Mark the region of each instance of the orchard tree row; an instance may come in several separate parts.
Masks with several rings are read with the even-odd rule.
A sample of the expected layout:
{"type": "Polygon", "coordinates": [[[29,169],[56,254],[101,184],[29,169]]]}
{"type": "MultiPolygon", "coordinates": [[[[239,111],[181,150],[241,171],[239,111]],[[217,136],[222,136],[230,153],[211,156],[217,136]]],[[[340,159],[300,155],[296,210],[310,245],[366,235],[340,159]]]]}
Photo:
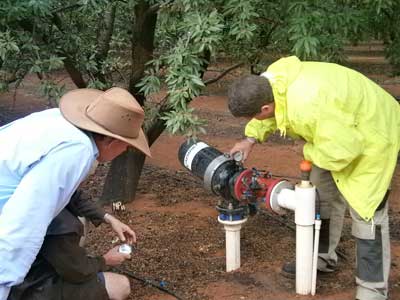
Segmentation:
{"type": "MultiPolygon", "coordinates": [[[[303,59],[341,62],[345,59],[344,52],[345,45],[370,40],[380,40],[384,42],[386,54],[395,71],[400,73],[400,1],[394,0],[200,0],[75,0],[68,1],[53,0],[2,0],[0,4],[0,92],[18,88],[25,76],[34,73],[40,80],[39,90],[48,98],[51,105],[55,106],[65,88],[50,75],[56,70],[64,69],[78,89],[87,87],[106,89],[114,85],[125,87],[136,97],[146,110],[145,131],[151,145],[165,129],[172,133],[193,136],[202,130],[202,122],[187,104],[207,86],[239,66],[247,66],[252,73],[258,74],[265,69],[268,57],[272,54],[294,54],[303,59]],[[204,80],[203,76],[209,65],[220,57],[228,57],[234,63],[215,78],[204,80]],[[161,90],[165,91],[165,97],[156,104],[145,99],[161,90]]],[[[112,201],[133,199],[145,157],[132,149],[114,161],[107,177],[104,198],[112,201]]]]}

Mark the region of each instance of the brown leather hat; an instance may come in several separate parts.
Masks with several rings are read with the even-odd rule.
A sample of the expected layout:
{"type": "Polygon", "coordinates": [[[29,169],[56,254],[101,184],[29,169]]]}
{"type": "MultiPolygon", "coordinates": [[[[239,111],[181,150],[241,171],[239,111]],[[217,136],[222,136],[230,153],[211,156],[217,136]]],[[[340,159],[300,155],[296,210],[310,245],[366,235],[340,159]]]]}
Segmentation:
{"type": "Polygon", "coordinates": [[[94,89],[78,89],[68,92],[61,98],[59,106],[62,114],[68,121],[79,128],[115,138],[130,144],[148,156],[152,156],[151,155],[147,140],[141,127],[144,120],[144,112],[142,108],[133,96],[127,91],[117,86],[106,91],[102,91],[94,89]]]}

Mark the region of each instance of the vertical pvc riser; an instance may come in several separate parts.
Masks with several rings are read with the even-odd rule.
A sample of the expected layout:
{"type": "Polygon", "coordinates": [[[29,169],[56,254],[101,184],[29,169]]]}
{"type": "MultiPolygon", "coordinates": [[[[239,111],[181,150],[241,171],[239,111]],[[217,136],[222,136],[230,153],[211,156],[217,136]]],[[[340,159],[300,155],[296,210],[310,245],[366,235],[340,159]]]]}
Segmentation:
{"type": "Polygon", "coordinates": [[[229,226],[225,225],[226,237],[226,271],[228,272],[233,271],[239,268],[241,263],[240,260],[240,233],[241,225],[231,226],[229,226]]]}
{"type": "Polygon", "coordinates": [[[228,272],[233,271],[239,268],[241,263],[240,258],[240,231],[243,223],[247,222],[247,218],[245,219],[234,221],[226,221],[222,220],[218,217],[219,222],[224,225],[225,232],[226,246],[226,271],[228,272]]]}
{"type": "Polygon", "coordinates": [[[313,233],[315,218],[315,187],[310,186],[310,187],[303,188],[299,186],[296,186],[295,190],[297,202],[295,213],[296,231],[296,293],[303,295],[311,294],[313,250],[313,233]]]}
{"type": "Polygon", "coordinates": [[[296,294],[307,295],[311,293],[312,279],[313,253],[313,233],[315,218],[315,187],[308,183],[306,186],[296,184],[295,191],[288,189],[283,189],[278,195],[277,199],[279,206],[288,209],[295,211],[296,235],[296,294]]]}
{"type": "Polygon", "coordinates": [[[313,246],[313,226],[305,226],[297,225],[296,228],[296,294],[307,295],[311,293],[312,270],[313,246]]]}

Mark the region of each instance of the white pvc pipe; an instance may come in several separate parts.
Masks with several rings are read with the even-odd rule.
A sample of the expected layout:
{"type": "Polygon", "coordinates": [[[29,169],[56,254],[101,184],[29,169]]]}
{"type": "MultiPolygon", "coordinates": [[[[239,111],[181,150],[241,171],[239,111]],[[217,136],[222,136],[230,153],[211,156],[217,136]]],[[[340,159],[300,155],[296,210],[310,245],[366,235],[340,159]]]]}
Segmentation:
{"type": "Polygon", "coordinates": [[[295,211],[296,209],[296,194],[294,190],[290,189],[282,189],[278,195],[277,200],[279,206],[281,207],[295,211]]]}
{"type": "Polygon", "coordinates": [[[309,225],[313,226],[315,221],[315,196],[316,194],[315,187],[310,185],[311,186],[303,187],[299,185],[296,185],[295,189],[296,197],[296,204],[297,202],[295,213],[295,223],[298,225],[308,226],[309,225]]]}
{"type": "Polygon", "coordinates": [[[312,271],[313,237],[313,226],[305,226],[297,225],[296,228],[296,294],[306,295],[310,294],[311,290],[312,271]]]}
{"type": "Polygon", "coordinates": [[[226,271],[228,272],[233,271],[240,268],[240,231],[243,223],[247,222],[247,218],[242,220],[234,221],[228,221],[222,220],[218,217],[219,222],[224,225],[226,242],[226,271]]]}
{"type": "Polygon", "coordinates": [[[311,290],[312,276],[313,248],[313,231],[315,219],[315,187],[309,184],[309,182],[303,182],[299,185],[296,185],[295,189],[296,197],[295,224],[296,222],[296,293],[303,295],[310,294],[311,290]]]}
{"type": "Polygon", "coordinates": [[[321,224],[321,219],[316,219],[315,222],[314,246],[313,255],[313,264],[312,277],[311,290],[311,294],[314,296],[316,293],[316,289],[317,269],[318,260],[319,244],[319,240],[321,224]]]}

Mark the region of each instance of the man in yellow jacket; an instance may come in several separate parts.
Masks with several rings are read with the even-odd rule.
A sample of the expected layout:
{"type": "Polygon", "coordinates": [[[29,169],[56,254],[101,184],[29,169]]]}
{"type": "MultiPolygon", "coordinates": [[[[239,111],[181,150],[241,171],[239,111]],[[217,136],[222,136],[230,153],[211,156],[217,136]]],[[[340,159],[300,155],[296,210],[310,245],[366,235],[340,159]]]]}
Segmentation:
{"type": "Polygon", "coordinates": [[[274,63],[260,76],[251,75],[238,79],[229,90],[229,109],[234,116],[252,118],[245,128],[246,139],[239,142],[231,149],[231,153],[242,151],[246,160],[255,143],[264,142],[271,133],[278,129],[281,134],[305,139],[303,152],[305,158],[313,163],[311,179],[320,192],[322,225],[318,269],[322,271],[333,271],[338,259],[335,250],[340,238],[345,210],[349,206],[352,219],[352,233],[356,240],[357,257],[356,276],[357,290],[355,298],[361,300],[374,300],[387,299],[389,270],[390,266],[390,247],[387,197],[392,176],[395,168],[400,145],[400,107],[394,98],[373,82],[358,72],[336,64],[316,62],[302,62],[295,56],[280,59],[274,63]]]}

